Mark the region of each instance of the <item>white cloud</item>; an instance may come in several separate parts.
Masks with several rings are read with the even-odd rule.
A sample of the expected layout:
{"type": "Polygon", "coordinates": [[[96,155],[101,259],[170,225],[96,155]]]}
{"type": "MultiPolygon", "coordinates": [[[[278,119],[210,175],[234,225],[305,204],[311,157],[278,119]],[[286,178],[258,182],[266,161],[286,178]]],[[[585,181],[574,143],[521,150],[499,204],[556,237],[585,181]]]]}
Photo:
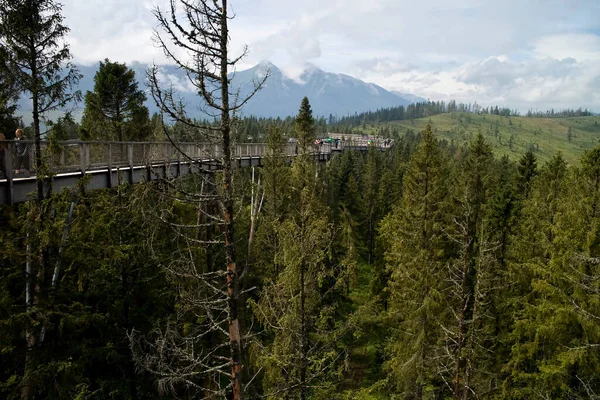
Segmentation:
{"type": "MultiPolygon", "coordinates": [[[[600,69],[600,0],[507,0],[500,2],[485,0],[423,0],[416,2],[409,0],[302,0],[231,0],[230,8],[237,16],[230,23],[233,50],[238,51],[247,43],[252,51],[240,68],[248,67],[266,58],[293,74],[309,61],[328,71],[350,74],[385,87],[436,99],[453,98],[468,101],[501,103],[511,107],[588,106],[600,111],[598,92],[600,69]]],[[[73,29],[69,39],[77,63],[91,64],[107,57],[120,62],[166,62],[162,52],[153,45],[151,35],[156,23],[151,11],[156,4],[167,5],[168,0],[63,0],[66,23],[73,29]]]]}
{"type": "Polygon", "coordinates": [[[534,54],[539,58],[548,57],[558,59],[573,58],[579,61],[594,60],[600,60],[600,35],[586,34],[568,33],[570,34],[560,34],[543,37],[534,42],[534,54]]]}
{"type": "Polygon", "coordinates": [[[600,85],[600,62],[577,62],[573,57],[561,60],[550,58],[516,61],[505,56],[491,57],[479,62],[470,62],[450,70],[441,72],[415,71],[408,73],[398,73],[388,77],[373,73],[366,78],[386,87],[418,94],[434,99],[454,99],[467,102],[477,101],[481,104],[500,104],[525,111],[530,108],[566,108],[582,106],[593,109],[600,109],[600,98],[596,86],[600,85]]]}

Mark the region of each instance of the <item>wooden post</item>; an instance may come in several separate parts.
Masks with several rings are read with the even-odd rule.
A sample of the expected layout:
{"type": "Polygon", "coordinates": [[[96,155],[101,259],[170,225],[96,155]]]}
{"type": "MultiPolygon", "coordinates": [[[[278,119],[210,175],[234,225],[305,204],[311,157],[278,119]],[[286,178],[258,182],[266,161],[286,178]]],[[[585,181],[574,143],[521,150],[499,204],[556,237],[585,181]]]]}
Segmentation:
{"type": "Polygon", "coordinates": [[[127,146],[128,152],[129,172],[129,181],[132,185],[134,182],[134,153],[133,144],[128,142],[127,146]]]}
{"type": "Polygon", "coordinates": [[[85,156],[86,166],[89,165],[91,166],[90,159],[90,148],[89,144],[86,143],[85,148],[85,156]]]}
{"type": "Polygon", "coordinates": [[[86,158],[86,148],[87,144],[85,143],[80,143],[79,147],[80,151],[80,164],[81,164],[80,168],[82,176],[85,174],[87,165],[86,158]]]}
{"type": "Polygon", "coordinates": [[[108,188],[112,188],[113,186],[112,162],[112,144],[108,142],[108,156],[107,163],[108,173],[107,178],[108,188]]]}
{"type": "Polygon", "coordinates": [[[14,143],[9,143],[5,150],[5,159],[4,159],[6,171],[7,183],[7,203],[11,205],[14,203],[14,198],[13,175],[13,167],[12,156],[14,149],[14,143]]]}
{"type": "MultiPolygon", "coordinates": [[[[34,159],[35,153],[35,147],[33,142],[26,145],[28,147],[27,154],[28,156],[27,167],[26,169],[30,172],[31,172],[36,169],[35,168],[35,157],[34,159]]],[[[36,176],[38,172],[39,171],[36,171],[36,176]]]]}
{"type": "Polygon", "coordinates": [[[66,147],[64,146],[62,146],[60,152],[60,157],[59,164],[61,168],[64,168],[65,166],[65,159],[66,147]]]}

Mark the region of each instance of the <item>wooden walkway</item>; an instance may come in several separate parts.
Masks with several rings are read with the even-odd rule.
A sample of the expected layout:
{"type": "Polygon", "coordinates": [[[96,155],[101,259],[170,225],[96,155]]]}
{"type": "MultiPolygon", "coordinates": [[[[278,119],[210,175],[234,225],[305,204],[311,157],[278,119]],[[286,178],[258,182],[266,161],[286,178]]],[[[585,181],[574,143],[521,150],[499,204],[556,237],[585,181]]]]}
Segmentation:
{"type": "MultiPolygon", "coordinates": [[[[204,143],[181,143],[174,145],[168,142],[99,142],[66,141],[62,142],[42,142],[41,152],[44,163],[49,169],[48,174],[49,178],[43,184],[50,185],[55,193],[65,188],[75,186],[84,175],[89,177],[86,189],[91,190],[114,187],[126,182],[133,183],[146,182],[159,179],[168,179],[206,171],[220,170],[222,150],[219,145],[204,143]]],[[[37,190],[37,181],[34,168],[34,143],[30,141],[0,141],[0,204],[13,204],[30,200],[36,196],[31,194],[37,190]]],[[[267,149],[266,144],[250,143],[235,145],[232,154],[237,167],[261,166],[263,157],[267,149]]],[[[367,149],[364,143],[340,143],[338,145],[326,143],[315,145],[313,155],[316,161],[328,161],[334,153],[349,149],[367,149]]],[[[296,155],[296,143],[288,143],[285,153],[290,159],[296,155]]],[[[378,144],[381,149],[390,148],[391,144],[378,144]]]]}

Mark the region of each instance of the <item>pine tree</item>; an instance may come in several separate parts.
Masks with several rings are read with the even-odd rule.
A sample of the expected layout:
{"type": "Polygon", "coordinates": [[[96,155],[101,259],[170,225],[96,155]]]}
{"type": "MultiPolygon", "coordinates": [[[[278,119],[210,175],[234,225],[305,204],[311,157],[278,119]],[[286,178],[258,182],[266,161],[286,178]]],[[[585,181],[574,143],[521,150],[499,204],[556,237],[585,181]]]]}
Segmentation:
{"type": "Polygon", "coordinates": [[[504,383],[504,396],[510,398],[527,398],[538,396],[553,398],[565,396],[575,398],[585,394],[582,383],[596,385],[586,373],[585,362],[580,364],[580,360],[594,360],[585,355],[585,342],[591,338],[589,329],[584,328],[585,316],[579,315],[575,306],[577,299],[577,284],[582,276],[572,268],[578,264],[576,254],[583,249],[585,241],[585,215],[590,193],[579,184],[571,180],[562,156],[558,155],[545,165],[533,182],[531,197],[525,201],[520,235],[515,241],[513,253],[515,261],[511,268],[511,279],[513,283],[511,306],[515,314],[514,326],[510,334],[511,352],[506,368],[508,375],[504,383]],[[583,328],[589,332],[584,335],[583,328]],[[582,199],[573,202],[574,198],[582,199]]]}
{"type": "Polygon", "coordinates": [[[15,112],[17,109],[17,103],[20,93],[20,91],[15,78],[10,73],[8,69],[8,62],[9,58],[4,46],[0,46],[0,133],[4,134],[7,139],[12,137],[12,133],[18,128],[19,118],[15,116],[15,112]]]}
{"type": "Polygon", "coordinates": [[[25,371],[21,395],[23,400],[34,397],[36,388],[33,377],[37,362],[35,358],[35,348],[42,345],[43,336],[36,311],[44,294],[48,289],[45,277],[49,272],[48,252],[51,241],[44,237],[42,232],[49,218],[48,207],[42,203],[47,196],[44,189],[45,171],[41,149],[41,120],[45,114],[79,98],[79,92],[70,93],[71,88],[79,82],[80,75],[72,63],[69,48],[64,39],[69,30],[63,23],[62,6],[52,0],[1,0],[0,5],[0,45],[3,55],[7,57],[3,73],[21,90],[31,95],[34,138],[35,144],[35,161],[37,188],[37,201],[31,213],[36,214],[27,240],[28,258],[33,260],[27,263],[26,272],[26,306],[32,322],[25,331],[27,351],[25,357],[25,371]]]}
{"type": "Polygon", "coordinates": [[[148,109],[144,105],[147,96],[143,90],[138,89],[138,83],[135,77],[135,72],[125,65],[105,59],[100,65],[94,79],[94,90],[86,92],[85,101],[85,107],[82,119],[82,128],[86,130],[92,139],[111,140],[115,139],[119,141],[144,139],[149,133],[149,118],[148,109]]]}
{"type": "Polygon", "coordinates": [[[490,290],[494,285],[496,269],[486,224],[486,206],[489,195],[492,178],[490,169],[493,160],[491,148],[480,133],[469,146],[468,153],[458,168],[459,172],[454,180],[452,194],[454,202],[452,224],[448,231],[457,246],[457,254],[448,264],[448,279],[450,283],[447,303],[450,308],[449,315],[455,316],[448,323],[441,321],[445,326],[448,360],[446,369],[451,377],[453,397],[459,399],[467,399],[488,391],[494,375],[486,370],[488,356],[479,350],[488,338],[487,334],[493,321],[484,317],[489,314],[493,295],[490,290]]]}
{"type": "Polygon", "coordinates": [[[296,120],[296,133],[299,140],[299,154],[293,161],[290,184],[294,200],[286,219],[275,227],[279,244],[274,263],[283,267],[277,275],[267,279],[259,300],[255,305],[255,313],[273,339],[267,345],[256,350],[259,364],[265,369],[264,390],[268,398],[307,399],[316,396],[317,386],[328,387],[331,383],[339,358],[333,349],[341,332],[332,325],[336,304],[328,304],[326,293],[332,289],[331,282],[336,283],[329,258],[333,236],[327,216],[327,208],[320,202],[319,183],[315,178],[316,170],[310,149],[314,139],[314,122],[308,101],[305,97],[296,120]]]}
{"type": "Polygon", "coordinates": [[[522,157],[519,162],[518,170],[519,174],[518,185],[519,191],[524,199],[525,198],[528,197],[531,189],[531,182],[533,178],[537,175],[537,161],[535,156],[531,150],[528,150],[522,157]]]}
{"type": "Polygon", "coordinates": [[[441,350],[439,341],[443,334],[439,321],[446,320],[444,298],[445,284],[444,265],[447,261],[448,240],[444,231],[447,226],[447,165],[429,125],[423,133],[419,144],[409,163],[404,179],[402,202],[382,221],[382,238],[389,246],[386,252],[386,263],[391,276],[389,284],[390,298],[389,308],[391,335],[387,348],[389,359],[385,364],[395,388],[408,398],[436,397],[441,395],[442,378],[439,374],[437,356],[441,350]]]}
{"type": "Polygon", "coordinates": [[[46,114],[80,98],[80,92],[70,90],[77,85],[81,76],[71,61],[70,47],[63,41],[70,29],[63,24],[62,5],[52,0],[1,0],[0,5],[0,44],[8,58],[7,73],[21,90],[31,95],[33,124],[35,147],[35,162],[37,181],[38,197],[41,201],[44,197],[41,145],[41,119],[46,114]]]}

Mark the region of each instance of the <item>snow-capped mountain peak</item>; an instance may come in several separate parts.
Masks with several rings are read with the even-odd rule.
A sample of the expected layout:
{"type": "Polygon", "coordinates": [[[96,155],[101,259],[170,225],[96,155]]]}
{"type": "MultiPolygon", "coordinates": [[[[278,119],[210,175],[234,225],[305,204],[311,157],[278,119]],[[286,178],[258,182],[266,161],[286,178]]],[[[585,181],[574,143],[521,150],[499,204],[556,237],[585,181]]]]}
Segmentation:
{"type": "Polygon", "coordinates": [[[301,69],[285,69],[283,72],[269,61],[263,61],[250,70],[237,72],[233,84],[250,90],[246,83],[257,70],[271,69],[271,75],[262,89],[245,106],[243,113],[247,115],[282,117],[296,114],[301,101],[304,96],[308,97],[315,115],[336,115],[340,117],[358,112],[393,106],[406,105],[411,102],[396,95],[373,83],[367,83],[348,75],[327,72],[312,64],[304,64],[301,69]]]}

